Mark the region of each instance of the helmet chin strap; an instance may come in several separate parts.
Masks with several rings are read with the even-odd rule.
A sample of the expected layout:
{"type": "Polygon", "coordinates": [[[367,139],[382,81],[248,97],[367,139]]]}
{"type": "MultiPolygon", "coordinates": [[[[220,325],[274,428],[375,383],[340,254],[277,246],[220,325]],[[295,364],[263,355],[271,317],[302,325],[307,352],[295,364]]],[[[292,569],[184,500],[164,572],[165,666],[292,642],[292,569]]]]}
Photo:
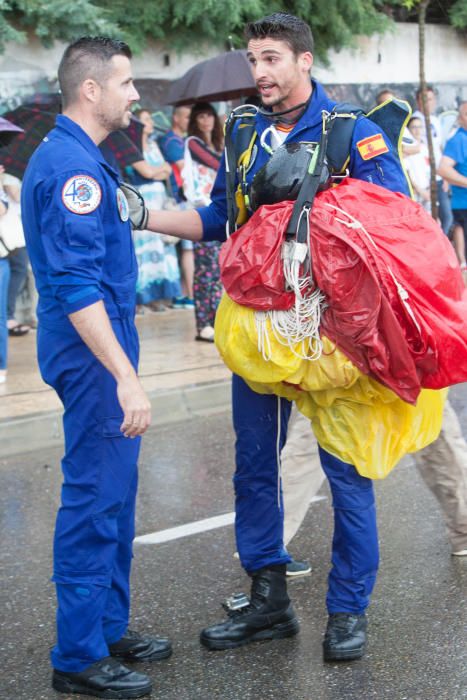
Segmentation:
{"type": "Polygon", "coordinates": [[[304,102],[285,110],[277,112],[273,112],[262,107],[258,107],[258,113],[274,122],[280,122],[287,125],[293,124],[299,120],[303,116],[309,104],[312,94],[310,94],[309,98],[304,102]],[[283,117],[286,115],[298,111],[298,114],[291,118],[283,117]]]}

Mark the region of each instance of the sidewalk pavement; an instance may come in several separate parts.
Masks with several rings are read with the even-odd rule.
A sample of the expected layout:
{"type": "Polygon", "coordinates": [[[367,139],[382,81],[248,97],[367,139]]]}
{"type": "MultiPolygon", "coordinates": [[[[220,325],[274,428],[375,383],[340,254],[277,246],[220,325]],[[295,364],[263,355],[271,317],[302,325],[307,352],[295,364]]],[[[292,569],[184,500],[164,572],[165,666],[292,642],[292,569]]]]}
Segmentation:
{"type": "MultiPolygon", "coordinates": [[[[165,312],[149,313],[137,318],[137,326],[141,341],[140,362],[140,379],[153,404],[153,423],[159,425],[217,410],[227,409],[230,401],[230,374],[212,343],[195,341],[195,325],[193,312],[189,310],[169,310],[165,312]]],[[[62,406],[54,391],[43,382],[39,373],[36,356],[36,333],[34,330],[22,337],[9,339],[9,357],[7,381],[0,386],[0,449],[2,457],[21,452],[30,451],[60,443],[63,439],[61,426],[62,406]]]]}

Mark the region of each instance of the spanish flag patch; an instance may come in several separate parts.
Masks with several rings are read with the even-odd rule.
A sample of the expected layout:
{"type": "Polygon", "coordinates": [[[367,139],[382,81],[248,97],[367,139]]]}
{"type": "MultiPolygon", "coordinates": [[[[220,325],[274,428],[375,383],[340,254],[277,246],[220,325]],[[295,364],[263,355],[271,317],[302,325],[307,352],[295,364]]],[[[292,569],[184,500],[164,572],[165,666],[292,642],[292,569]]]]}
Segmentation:
{"type": "Polygon", "coordinates": [[[367,160],[390,151],[381,133],[379,133],[361,140],[356,144],[359,152],[363,160],[367,160]]]}

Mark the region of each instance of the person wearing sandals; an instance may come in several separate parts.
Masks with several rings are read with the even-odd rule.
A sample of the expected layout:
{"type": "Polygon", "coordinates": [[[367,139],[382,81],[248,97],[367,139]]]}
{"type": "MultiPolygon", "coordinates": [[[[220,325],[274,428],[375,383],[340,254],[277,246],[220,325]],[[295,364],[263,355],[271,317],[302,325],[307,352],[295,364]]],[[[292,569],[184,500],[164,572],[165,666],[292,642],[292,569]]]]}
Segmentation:
{"type": "MultiPolygon", "coordinates": [[[[182,174],[184,183],[184,192],[187,199],[194,207],[207,206],[210,202],[210,194],[218,171],[223,145],[223,135],[222,126],[216,111],[209,103],[199,102],[194,105],[191,112],[185,149],[184,166],[182,174]]],[[[214,321],[222,290],[218,257],[221,244],[217,241],[204,241],[194,244],[194,259],[195,263],[193,287],[195,306],[195,315],[197,332],[196,341],[214,342],[214,321]]]]}

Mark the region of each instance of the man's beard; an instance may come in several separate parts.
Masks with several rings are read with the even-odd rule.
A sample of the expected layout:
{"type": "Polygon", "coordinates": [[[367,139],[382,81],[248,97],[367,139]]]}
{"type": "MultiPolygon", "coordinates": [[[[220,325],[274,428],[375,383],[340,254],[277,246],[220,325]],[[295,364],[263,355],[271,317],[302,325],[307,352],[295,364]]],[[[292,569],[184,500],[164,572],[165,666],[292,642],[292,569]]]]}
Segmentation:
{"type": "Polygon", "coordinates": [[[130,118],[127,111],[122,114],[111,114],[100,109],[97,110],[96,117],[99,123],[106,131],[110,133],[117,130],[126,128],[129,126],[130,118]]]}

